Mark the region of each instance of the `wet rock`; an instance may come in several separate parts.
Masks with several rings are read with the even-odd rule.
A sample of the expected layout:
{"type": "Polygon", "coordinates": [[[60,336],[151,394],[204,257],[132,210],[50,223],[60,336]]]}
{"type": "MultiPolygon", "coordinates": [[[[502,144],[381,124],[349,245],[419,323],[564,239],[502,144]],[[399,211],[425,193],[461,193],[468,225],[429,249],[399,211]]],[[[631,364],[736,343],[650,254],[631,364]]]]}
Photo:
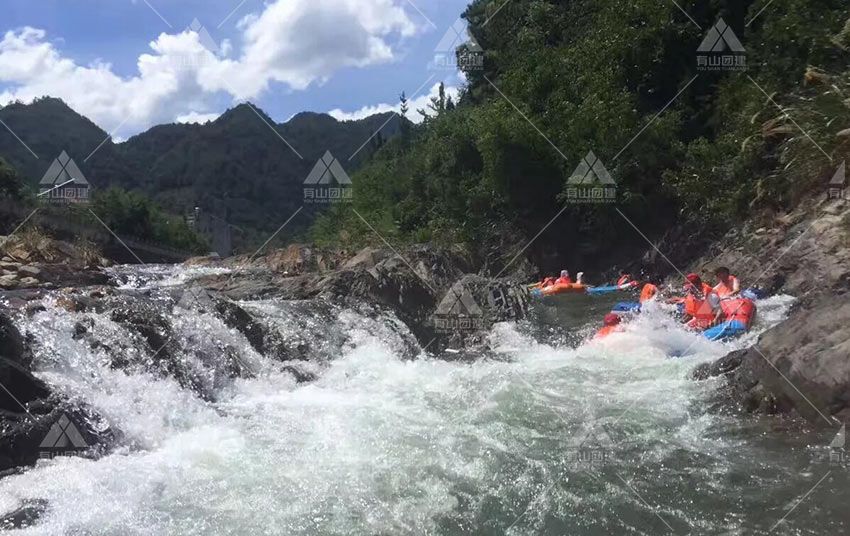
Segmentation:
{"type": "Polygon", "coordinates": [[[169,341],[173,339],[173,335],[169,321],[165,318],[164,313],[146,300],[138,299],[128,299],[120,306],[112,311],[110,315],[111,320],[124,326],[135,332],[142,337],[152,351],[162,354],[169,341]]]}
{"type": "Polygon", "coordinates": [[[692,378],[699,381],[718,376],[727,374],[737,369],[742,363],[746,350],[738,350],[730,353],[716,361],[711,363],[704,363],[698,366],[692,373],[692,378]]]}
{"type": "Polygon", "coordinates": [[[266,335],[266,331],[250,314],[235,303],[223,299],[219,299],[215,301],[214,307],[224,322],[230,327],[242,333],[254,349],[261,354],[265,354],[267,350],[265,341],[266,335]]]}
{"type": "Polygon", "coordinates": [[[29,367],[32,357],[28,350],[27,342],[15,325],[10,315],[0,310],[0,356],[25,367],[29,367]]]}
{"type": "Polygon", "coordinates": [[[38,277],[43,281],[49,282],[56,287],[73,287],[75,288],[110,284],[109,277],[98,268],[84,268],[69,264],[45,264],[40,267],[41,272],[38,277]]]}
{"type": "Polygon", "coordinates": [[[498,280],[476,275],[465,275],[447,290],[429,317],[434,332],[431,345],[434,351],[440,352],[448,348],[456,349],[473,348],[483,343],[495,323],[523,319],[528,313],[530,297],[525,287],[503,280],[498,280]]]}
{"type": "MultiPolygon", "coordinates": [[[[340,269],[291,276],[272,270],[243,270],[228,274],[204,277],[197,280],[198,284],[220,292],[233,300],[239,300],[275,297],[286,300],[317,300],[357,308],[364,304],[392,313],[404,323],[422,347],[426,346],[437,351],[448,345],[475,345],[483,342],[483,334],[494,322],[523,317],[528,307],[527,293],[523,295],[523,287],[507,281],[495,281],[482,276],[469,275],[476,267],[475,260],[461,248],[440,248],[428,245],[410,246],[400,253],[387,249],[366,248],[342,264],[340,269]],[[476,316],[472,326],[466,318],[436,326],[432,316],[451,287],[463,277],[473,289],[484,314],[476,316]]],[[[245,333],[255,348],[263,348],[267,354],[270,349],[267,338],[261,345],[259,331],[250,327],[246,318],[231,314],[229,324],[245,333]]],[[[290,268],[303,252],[272,253],[273,261],[261,261],[271,266],[290,268]]],[[[286,352],[291,360],[294,348],[287,345],[286,352]]]]}
{"type": "Polygon", "coordinates": [[[294,377],[297,383],[306,383],[314,381],[318,378],[316,375],[310,372],[302,370],[294,366],[287,366],[282,369],[294,377]]]}
{"type": "Polygon", "coordinates": [[[10,359],[0,357],[0,383],[7,388],[0,390],[0,409],[5,411],[18,413],[26,410],[26,404],[35,400],[48,397],[50,393],[48,386],[42,381],[34,376],[22,365],[10,359]]]}
{"type": "Polygon", "coordinates": [[[815,423],[826,424],[831,415],[842,415],[850,411],[850,294],[808,297],[792,312],[788,319],[763,334],[755,346],[728,355],[708,367],[696,370],[695,375],[701,378],[725,373],[729,379],[724,391],[728,399],[748,411],[770,413],[796,413],[815,423]]]}
{"type": "Polygon", "coordinates": [[[88,408],[74,406],[70,402],[51,397],[40,404],[40,412],[36,411],[36,405],[32,405],[27,413],[21,413],[16,418],[4,415],[2,432],[0,432],[0,470],[34,464],[39,458],[71,455],[94,457],[101,455],[114,445],[121,435],[114,430],[99,416],[88,408]]]}
{"type": "Polygon", "coordinates": [[[13,511],[0,515],[0,529],[6,530],[21,529],[32,526],[43,514],[46,510],[48,505],[47,501],[42,499],[38,499],[24,502],[21,506],[13,511]]]}

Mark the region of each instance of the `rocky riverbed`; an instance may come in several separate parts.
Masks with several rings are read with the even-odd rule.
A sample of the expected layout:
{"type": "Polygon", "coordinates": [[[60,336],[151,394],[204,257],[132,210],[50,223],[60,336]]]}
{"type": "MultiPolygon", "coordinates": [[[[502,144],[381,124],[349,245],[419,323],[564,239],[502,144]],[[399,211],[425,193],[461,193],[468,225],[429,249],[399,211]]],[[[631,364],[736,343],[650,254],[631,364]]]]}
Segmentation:
{"type": "Polygon", "coordinates": [[[91,317],[73,325],[74,339],[101,353],[113,370],[138,370],[173,379],[205,400],[213,400],[223,384],[236,378],[250,378],[255,373],[226,341],[194,351],[198,366],[188,365],[183,357],[178,313],[184,310],[211,316],[225,328],[244,337],[254,352],[282,363],[298,382],[313,381],[318,371],[312,364],[327,362],[349,336],[328,329],[341,309],[351,309],[371,318],[391,316],[399,321],[393,329],[404,343],[401,354],[414,359],[424,347],[431,354],[450,359],[472,359],[486,347],[486,335],[496,322],[525,318],[530,300],[524,286],[510,280],[470,274],[475,268],[471,259],[461,251],[420,246],[400,252],[369,248],[327,264],[315,261],[310,248],[290,248],[254,258],[215,259],[198,257],[185,264],[196,276],[162,290],[127,283],[138,276],[137,269],[107,269],[73,262],[73,256],[53,265],[32,254],[32,264],[13,263],[17,272],[51,277],[50,281],[15,279],[15,290],[5,292],[0,300],[0,382],[10,388],[0,396],[5,431],[0,439],[0,472],[36,462],[39,443],[60,414],[68,415],[89,443],[108,449],[120,432],[111,430],[93,412],[56,392],[30,372],[33,341],[16,326],[44,310],[44,301],[72,313],[87,313],[102,318],[129,333],[129,341],[106,343],[91,317]],[[273,300],[290,302],[290,319],[303,325],[302,333],[283,338],[271,318],[241,304],[244,300],[273,300]]]}
{"type": "MultiPolygon", "coordinates": [[[[514,427],[498,418],[539,397],[533,393],[501,401],[499,384],[523,391],[529,379],[516,384],[511,378],[540,368],[555,351],[557,367],[570,363],[566,377],[561,369],[541,370],[533,382],[574,401],[580,414],[609,403],[612,414],[650,403],[637,398],[651,377],[651,398],[687,398],[656,407],[658,416],[682,413],[679,434],[691,435],[687,407],[706,405],[702,393],[709,389],[716,408],[799,414],[818,420],[843,418],[848,385],[845,373],[847,303],[838,277],[830,293],[805,293],[788,320],[765,332],[753,349],[739,346],[723,358],[722,347],[694,340],[662,312],[646,314],[615,349],[583,344],[601,310],[577,308],[572,319],[558,319],[558,307],[532,308],[524,283],[533,277],[526,263],[505,278],[493,278],[475,257],[462,249],[415,246],[400,251],[370,247],[357,252],[337,252],[294,246],[266,254],[228,259],[196,258],[180,266],[115,266],[36,259],[15,263],[48,272],[51,266],[73,267],[31,287],[5,291],[0,298],[0,383],[10,388],[0,395],[3,423],[0,462],[5,475],[17,479],[44,454],[44,442],[58,422],[74,425],[88,457],[123,460],[128,453],[161,451],[188,421],[194,433],[208,423],[233,419],[247,399],[266,408],[264,388],[283,389],[298,397],[332,388],[331,398],[353,396],[357,411],[345,419],[357,419],[370,405],[365,394],[348,394],[351,385],[370,393],[395,393],[388,407],[410,399],[409,412],[432,411],[416,404],[434,402],[444,407],[445,386],[460,377],[459,394],[484,397],[469,408],[501,407],[492,425],[514,427]],[[564,344],[543,334],[520,332],[530,311],[549,331],[575,331],[577,340],[564,344]],[[416,367],[416,387],[404,383],[411,372],[396,368],[395,361],[416,367]],[[648,379],[636,378],[626,359],[643,364],[648,379]],[[725,376],[718,389],[703,387],[706,377],[725,376]],[[504,378],[490,363],[502,363],[512,371],[504,378]],[[585,391],[589,374],[600,389],[585,391]],[[428,374],[437,374],[438,384],[428,387],[428,374]],[[547,311],[556,313],[554,320],[539,316],[547,311]],[[698,382],[687,379],[699,363],[696,374],[698,382]]],[[[41,495],[23,499],[0,523],[13,527],[36,523],[51,510],[41,495]]],[[[665,423],[612,423],[618,435],[631,435],[634,429],[664,429],[665,423]]],[[[773,245],[780,250],[808,239],[793,232],[773,245]]],[[[261,410],[250,411],[261,428],[280,424],[260,418],[261,410]]],[[[338,411],[333,403],[311,419],[322,420],[338,411]]],[[[312,434],[309,428],[286,440],[297,443],[312,434]]],[[[712,499],[703,496],[702,515],[710,516],[712,499]]],[[[776,322],[785,310],[779,307],[764,322],[776,322]]],[[[561,402],[546,399],[539,406],[551,409],[561,402]]],[[[384,431],[383,419],[365,426],[384,431]]],[[[744,265],[744,259],[728,258],[723,263],[744,265]]],[[[692,448],[690,439],[673,450],[692,448]]],[[[673,455],[662,466],[680,463],[673,455]]],[[[781,467],[790,462],[774,460],[771,466],[781,467]]],[[[712,527],[723,526],[720,518],[710,521],[712,527]]],[[[636,449],[624,455],[644,458],[636,449]]],[[[522,419],[537,420],[536,410],[522,419]]],[[[489,425],[475,434],[486,436],[489,425]]],[[[792,270],[784,278],[796,281],[792,270]]]]}

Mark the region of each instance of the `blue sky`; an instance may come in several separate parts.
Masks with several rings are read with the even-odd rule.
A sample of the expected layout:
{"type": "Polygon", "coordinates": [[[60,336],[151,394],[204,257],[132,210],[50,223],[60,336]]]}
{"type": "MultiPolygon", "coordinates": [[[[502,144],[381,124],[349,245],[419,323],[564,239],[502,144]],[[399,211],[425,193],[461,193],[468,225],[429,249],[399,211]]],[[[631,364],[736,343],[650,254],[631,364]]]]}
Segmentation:
{"type": "Polygon", "coordinates": [[[463,83],[455,70],[434,67],[435,49],[469,3],[465,0],[40,0],[4,0],[0,54],[0,104],[15,99],[26,101],[41,95],[58,96],[120,140],[159,123],[209,119],[245,99],[254,102],[279,122],[301,111],[333,112],[340,119],[355,118],[395,106],[401,90],[413,95],[419,88],[422,102],[441,80],[453,89],[463,83]],[[189,29],[195,18],[204,29],[189,29]]]}

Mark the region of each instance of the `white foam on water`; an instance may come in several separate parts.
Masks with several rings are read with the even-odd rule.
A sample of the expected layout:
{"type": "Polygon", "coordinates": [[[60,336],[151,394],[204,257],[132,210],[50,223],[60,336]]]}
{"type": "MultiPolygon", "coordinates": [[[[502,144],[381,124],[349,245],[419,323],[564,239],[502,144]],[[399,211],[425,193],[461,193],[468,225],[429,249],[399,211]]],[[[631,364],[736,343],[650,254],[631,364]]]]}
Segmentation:
{"type": "MultiPolygon", "coordinates": [[[[661,310],[650,308],[625,326],[625,332],[572,349],[539,344],[510,323],[496,325],[489,338],[496,358],[469,363],[400,359],[401,338],[395,319],[373,319],[345,310],[328,329],[344,329],[349,339],[315,382],[299,385],[277,365],[252,352],[244,340],[202,315],[185,314],[179,329],[197,345],[217,334],[256,367],[256,378],[235,380],[220,390],[217,402],[204,402],[172,380],[138,370],[128,373],[108,368],[107,357],[70,337],[79,315],[49,310],[34,317],[27,326],[41,341],[40,374],[59,389],[92,406],[127,436],[119,450],[98,460],[67,458],[40,461],[35,469],[0,480],[0,503],[5,509],[28,499],[47,499],[49,509],[37,524],[20,534],[428,534],[504,533],[594,533],[590,518],[620,532],[652,533],[660,524],[653,511],[616,476],[639,479],[633,486],[646,490],[646,482],[665,482],[651,494],[670,523],[700,526],[709,533],[723,527],[724,514],[708,506],[721,500],[729,452],[740,447],[740,439],[722,439],[712,431],[730,418],[693,410],[715,386],[688,379],[695,364],[721,356],[743,342],[715,343],[683,330],[661,310]],[[598,467],[575,467],[565,462],[567,452],[589,429],[602,426],[610,436],[618,461],[598,467]],[[699,481],[690,509],[676,498],[699,481]]],[[[99,340],[118,341],[131,336],[106,318],[96,319],[99,340]]],[[[789,302],[765,303],[759,330],[782,317],[789,302]]],[[[253,304],[286,326],[288,313],[269,301],[253,304]]]]}

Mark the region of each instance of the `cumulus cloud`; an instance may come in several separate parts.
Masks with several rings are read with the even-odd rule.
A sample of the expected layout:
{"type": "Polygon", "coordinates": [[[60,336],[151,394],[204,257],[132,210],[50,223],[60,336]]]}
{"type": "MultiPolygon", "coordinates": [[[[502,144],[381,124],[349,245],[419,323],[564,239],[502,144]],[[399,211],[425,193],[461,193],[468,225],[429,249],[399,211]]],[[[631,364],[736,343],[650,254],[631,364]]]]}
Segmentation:
{"type": "MultiPolygon", "coordinates": [[[[388,112],[400,112],[400,103],[391,104],[387,103],[381,103],[373,105],[367,105],[357,110],[349,112],[344,111],[338,108],[327,112],[331,116],[341,121],[362,119],[376,114],[388,112]]],[[[409,112],[407,118],[417,124],[424,120],[423,116],[416,111],[422,109],[426,111],[431,98],[439,95],[439,83],[433,86],[427,95],[421,95],[408,101],[409,112]]],[[[458,88],[454,86],[446,86],[445,89],[446,96],[452,98],[456,103],[458,96],[458,88]]]]}
{"type": "Polygon", "coordinates": [[[196,30],[188,30],[178,33],[162,34],[149,44],[149,51],[137,57],[137,74],[126,78],[115,74],[110,64],[101,62],[81,66],[57,49],[43,30],[29,27],[5,33],[0,44],[0,84],[7,88],[0,93],[0,103],[18,99],[26,102],[44,95],[60,97],[76,110],[106,128],[125,133],[135,132],[155,124],[180,118],[196,120],[207,117],[216,109],[214,96],[226,94],[237,100],[257,98],[273,83],[282,83],[294,90],[303,90],[326,81],[342,68],[371,66],[396,60],[392,41],[413,35],[418,30],[401,6],[402,0],[270,0],[261,11],[239,21],[240,45],[236,47],[225,41],[215,55],[196,30]],[[228,57],[238,47],[238,56],[228,57]]]}

